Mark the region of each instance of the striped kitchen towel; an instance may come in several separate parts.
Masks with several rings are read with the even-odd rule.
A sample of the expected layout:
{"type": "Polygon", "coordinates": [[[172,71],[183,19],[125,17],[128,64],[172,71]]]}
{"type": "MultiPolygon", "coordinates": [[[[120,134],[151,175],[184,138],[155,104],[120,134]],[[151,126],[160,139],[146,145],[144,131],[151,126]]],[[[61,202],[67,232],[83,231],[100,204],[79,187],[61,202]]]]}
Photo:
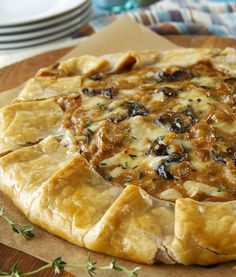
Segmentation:
{"type": "MultiPolygon", "coordinates": [[[[162,35],[178,34],[205,35],[225,36],[230,37],[236,37],[236,1],[228,1],[223,2],[200,0],[162,0],[146,8],[133,10],[126,12],[131,18],[158,33],[162,35]]],[[[110,14],[93,20],[72,34],[72,38],[76,38],[92,34],[115,20],[125,13],[120,14],[110,14]]]]}

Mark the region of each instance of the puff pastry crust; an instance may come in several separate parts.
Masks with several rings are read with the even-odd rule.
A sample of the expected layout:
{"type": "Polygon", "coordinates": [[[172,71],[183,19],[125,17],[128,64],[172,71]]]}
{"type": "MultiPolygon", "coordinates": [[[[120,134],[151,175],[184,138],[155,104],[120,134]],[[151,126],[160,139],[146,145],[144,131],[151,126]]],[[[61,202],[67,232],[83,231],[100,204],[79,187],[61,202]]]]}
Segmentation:
{"type": "Polygon", "coordinates": [[[82,156],[77,155],[71,159],[61,168],[56,171],[54,175],[43,184],[41,188],[40,195],[32,205],[30,220],[48,230],[80,246],[84,246],[83,238],[86,232],[98,222],[106,211],[120,194],[121,189],[113,186],[95,172],[82,156]],[[57,227],[61,225],[61,229],[57,227]]]}
{"type": "Polygon", "coordinates": [[[16,149],[28,144],[37,142],[42,139],[50,135],[59,136],[63,134],[62,124],[63,122],[63,112],[60,106],[56,103],[55,99],[50,99],[42,101],[17,102],[7,106],[1,109],[0,114],[0,153],[2,153],[16,149]]]}
{"type": "Polygon", "coordinates": [[[155,199],[150,196],[144,191],[136,186],[128,185],[124,190],[120,196],[105,214],[102,218],[86,235],[84,239],[86,248],[115,256],[142,263],[151,264],[157,260],[157,257],[167,263],[172,263],[173,261],[168,255],[166,248],[164,246],[164,242],[168,237],[173,237],[174,229],[174,211],[171,206],[167,202],[155,199]]]}
{"type": "Polygon", "coordinates": [[[59,143],[54,137],[50,136],[38,144],[20,149],[2,157],[0,163],[0,182],[1,190],[13,199],[17,206],[19,206],[27,216],[29,216],[33,200],[38,197],[41,185],[47,180],[61,167],[69,160],[73,158],[74,154],[69,153],[66,148],[59,143]]]}
{"type": "Polygon", "coordinates": [[[35,77],[28,81],[14,102],[0,110],[0,189],[14,201],[30,221],[52,233],[80,246],[91,250],[145,264],[152,264],[157,262],[207,265],[236,259],[236,203],[235,196],[236,176],[234,148],[236,125],[233,90],[236,86],[236,51],[229,48],[222,51],[218,49],[182,49],[160,52],[154,50],[139,52],[133,51],[96,57],[87,55],[70,59],[40,70],[35,77]],[[214,174],[222,177],[218,187],[214,174]],[[207,78],[198,72],[208,72],[207,78]],[[215,91],[223,91],[221,96],[215,91]],[[168,113],[164,113],[165,106],[168,113]]]}
{"type": "Polygon", "coordinates": [[[236,212],[235,208],[236,202],[232,201],[223,203],[219,202],[211,203],[213,202],[198,202],[191,199],[179,199],[176,201],[175,220],[175,238],[171,243],[166,245],[178,262],[188,265],[197,263],[195,264],[205,265],[233,260],[236,258],[235,236],[236,232],[236,225],[235,220],[236,212]]]}

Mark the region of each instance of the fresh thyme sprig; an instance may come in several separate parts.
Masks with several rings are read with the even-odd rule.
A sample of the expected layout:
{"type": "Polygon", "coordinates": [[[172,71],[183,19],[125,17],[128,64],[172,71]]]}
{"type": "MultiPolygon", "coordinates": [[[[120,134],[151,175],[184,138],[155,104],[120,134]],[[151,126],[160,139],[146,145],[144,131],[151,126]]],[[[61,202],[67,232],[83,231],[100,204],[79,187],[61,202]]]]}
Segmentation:
{"type": "Polygon", "coordinates": [[[25,239],[27,240],[33,238],[35,236],[33,230],[33,226],[23,226],[17,223],[13,220],[8,217],[5,212],[4,206],[3,205],[0,209],[0,218],[3,218],[11,227],[13,231],[19,234],[25,239]]]}
{"type": "Polygon", "coordinates": [[[68,264],[64,261],[63,261],[62,257],[59,257],[50,263],[43,266],[33,271],[24,273],[21,272],[18,266],[18,264],[15,264],[10,271],[11,272],[1,272],[0,270],[0,276],[11,277],[17,277],[32,276],[41,272],[47,269],[53,268],[55,274],[59,274],[66,268],[75,268],[82,269],[86,271],[90,277],[93,277],[96,273],[97,270],[112,270],[126,273],[128,277],[134,277],[138,276],[137,271],[140,270],[140,267],[137,267],[131,270],[125,267],[117,265],[117,261],[116,259],[112,259],[111,263],[109,265],[105,266],[98,266],[96,262],[92,262],[89,255],[88,260],[89,261],[85,264],[68,264]]]}

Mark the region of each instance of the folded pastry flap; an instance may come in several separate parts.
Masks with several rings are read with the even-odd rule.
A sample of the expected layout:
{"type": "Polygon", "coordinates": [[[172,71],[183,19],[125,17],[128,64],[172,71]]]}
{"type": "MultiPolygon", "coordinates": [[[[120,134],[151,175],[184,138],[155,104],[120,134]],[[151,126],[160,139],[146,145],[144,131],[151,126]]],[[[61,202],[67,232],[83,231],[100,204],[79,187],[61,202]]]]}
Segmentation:
{"type": "Polygon", "coordinates": [[[39,71],[38,75],[42,77],[45,73],[57,76],[63,75],[67,76],[76,75],[89,75],[100,72],[104,72],[115,73],[127,68],[147,66],[155,64],[161,68],[175,65],[178,66],[187,66],[192,65],[202,60],[212,59],[212,63],[216,58],[213,57],[217,54],[218,59],[225,57],[225,51],[221,51],[218,49],[207,48],[193,49],[195,48],[185,49],[179,48],[174,50],[161,52],[157,50],[152,50],[136,51],[132,50],[124,52],[106,55],[99,57],[89,56],[87,55],[69,59],[61,62],[55,69],[54,66],[48,67],[39,71]]]}
{"type": "Polygon", "coordinates": [[[55,96],[62,94],[74,93],[76,86],[78,89],[81,85],[84,77],[103,72],[108,73],[115,73],[133,67],[140,67],[154,64],[160,56],[159,51],[155,50],[136,51],[132,50],[132,51],[110,54],[98,57],[90,55],[85,55],[78,57],[74,57],[51,66],[41,69],[37,74],[37,76],[28,81],[19,96],[19,99],[37,99],[36,96],[46,98],[50,95],[55,96]]]}
{"type": "Polygon", "coordinates": [[[93,229],[90,230],[85,236],[84,240],[86,248],[118,257],[142,263],[151,264],[156,261],[156,255],[161,256],[157,253],[162,250],[165,262],[173,262],[163,246],[163,243],[165,239],[173,236],[174,228],[174,209],[170,206],[168,202],[161,201],[153,198],[141,189],[133,185],[128,185],[119,197],[93,229]]]}
{"type": "Polygon", "coordinates": [[[70,78],[66,78],[60,77],[62,78],[56,78],[52,76],[36,76],[29,80],[25,85],[21,91],[17,98],[19,100],[30,100],[45,99],[51,97],[56,97],[59,95],[77,94],[78,93],[78,89],[81,85],[82,80],[81,76],[74,76],[70,78]]]}
{"type": "Polygon", "coordinates": [[[33,143],[38,141],[50,135],[58,135],[62,134],[62,130],[61,126],[63,121],[63,112],[60,106],[56,103],[55,99],[48,99],[50,100],[39,101],[19,102],[6,106],[0,110],[0,140],[1,144],[0,149],[1,152],[5,152],[9,150],[13,150],[25,145],[28,143],[33,143]]]}
{"type": "Polygon", "coordinates": [[[119,195],[122,189],[112,185],[103,179],[99,174],[95,172],[83,157],[79,155],[77,155],[66,163],[64,167],[58,170],[49,180],[45,182],[40,190],[38,198],[34,202],[31,209],[30,220],[47,230],[78,245],[83,246],[83,235],[96,224],[119,195]]]}
{"type": "Polygon", "coordinates": [[[40,99],[62,95],[72,95],[77,94],[86,81],[85,77],[103,72],[108,73],[117,73],[124,69],[137,68],[150,65],[162,69],[171,66],[190,66],[202,60],[210,60],[214,63],[215,55],[219,60],[219,57],[225,57],[225,53],[217,49],[206,48],[198,49],[181,49],[162,52],[156,50],[134,51],[135,50],[120,53],[110,54],[98,57],[87,55],[72,58],[42,69],[38,72],[37,76],[28,81],[17,99],[25,100],[40,99]]]}
{"type": "Polygon", "coordinates": [[[48,179],[64,164],[74,155],[67,152],[66,148],[61,145],[54,137],[49,137],[39,143],[33,146],[22,148],[0,158],[0,187],[3,192],[8,195],[23,212],[29,217],[32,203],[38,196],[39,190],[43,183],[48,179]]]}
{"type": "MultiPolygon", "coordinates": [[[[76,75],[90,75],[94,73],[96,73],[96,71],[102,71],[106,70],[109,66],[109,64],[107,60],[102,58],[103,57],[95,57],[91,55],[85,55],[75,58],[71,58],[65,61],[60,62],[58,67],[58,71],[67,76],[71,75],[69,74],[76,75]]],[[[39,75],[41,75],[44,71],[44,69],[43,69],[39,71],[39,75]]],[[[50,66],[49,69],[51,69],[50,66]]]]}
{"type": "Polygon", "coordinates": [[[172,243],[167,243],[166,245],[172,253],[175,258],[179,263],[188,264],[196,263],[204,265],[232,260],[236,258],[236,245],[235,241],[236,233],[236,201],[226,202],[217,202],[213,203],[209,202],[199,202],[189,199],[178,199],[176,203],[175,226],[175,238],[172,243]]]}
{"type": "Polygon", "coordinates": [[[56,97],[62,95],[76,95],[79,93],[84,81],[84,77],[103,72],[108,73],[116,73],[123,69],[134,67],[138,67],[151,65],[157,62],[159,57],[159,52],[155,50],[148,51],[143,51],[139,52],[135,51],[130,51],[122,53],[113,54],[97,57],[85,55],[77,58],[72,58],[52,66],[42,69],[38,72],[37,76],[28,81],[23,89],[20,93],[17,99],[20,100],[33,100],[44,99],[50,97],[56,97]]]}

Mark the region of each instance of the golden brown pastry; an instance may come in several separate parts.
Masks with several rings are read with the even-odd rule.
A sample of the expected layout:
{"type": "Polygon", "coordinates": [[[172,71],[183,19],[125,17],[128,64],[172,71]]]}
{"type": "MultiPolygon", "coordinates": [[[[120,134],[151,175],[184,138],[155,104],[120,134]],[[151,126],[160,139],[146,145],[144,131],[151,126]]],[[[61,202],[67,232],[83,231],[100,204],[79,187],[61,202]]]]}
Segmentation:
{"type": "Polygon", "coordinates": [[[222,203],[218,202],[213,203],[211,202],[199,202],[189,199],[180,199],[176,201],[175,220],[175,238],[169,245],[167,242],[166,246],[175,258],[177,262],[187,265],[192,264],[196,264],[205,265],[233,260],[236,258],[236,247],[235,243],[236,227],[235,219],[236,215],[236,202],[234,201],[222,203]]]}
{"type": "Polygon", "coordinates": [[[84,246],[83,238],[86,232],[97,223],[121,192],[120,188],[113,186],[107,182],[100,176],[96,173],[82,156],[78,155],[71,159],[61,168],[56,171],[55,174],[42,185],[40,191],[40,195],[34,202],[31,209],[30,220],[35,223],[41,226],[47,230],[72,242],[80,246],[84,246]]]}
{"type": "Polygon", "coordinates": [[[2,153],[35,143],[50,135],[59,136],[63,134],[63,112],[60,106],[57,104],[55,99],[48,99],[50,100],[39,101],[19,102],[3,107],[0,111],[0,153],[2,153]]]}
{"type": "Polygon", "coordinates": [[[112,206],[107,211],[100,221],[86,234],[84,240],[86,248],[96,251],[138,262],[149,264],[153,263],[158,259],[168,263],[173,263],[173,259],[170,258],[163,243],[167,238],[173,238],[174,228],[174,206],[170,205],[170,203],[153,198],[144,191],[136,186],[128,185],[124,190],[120,196],[112,206]]]}

